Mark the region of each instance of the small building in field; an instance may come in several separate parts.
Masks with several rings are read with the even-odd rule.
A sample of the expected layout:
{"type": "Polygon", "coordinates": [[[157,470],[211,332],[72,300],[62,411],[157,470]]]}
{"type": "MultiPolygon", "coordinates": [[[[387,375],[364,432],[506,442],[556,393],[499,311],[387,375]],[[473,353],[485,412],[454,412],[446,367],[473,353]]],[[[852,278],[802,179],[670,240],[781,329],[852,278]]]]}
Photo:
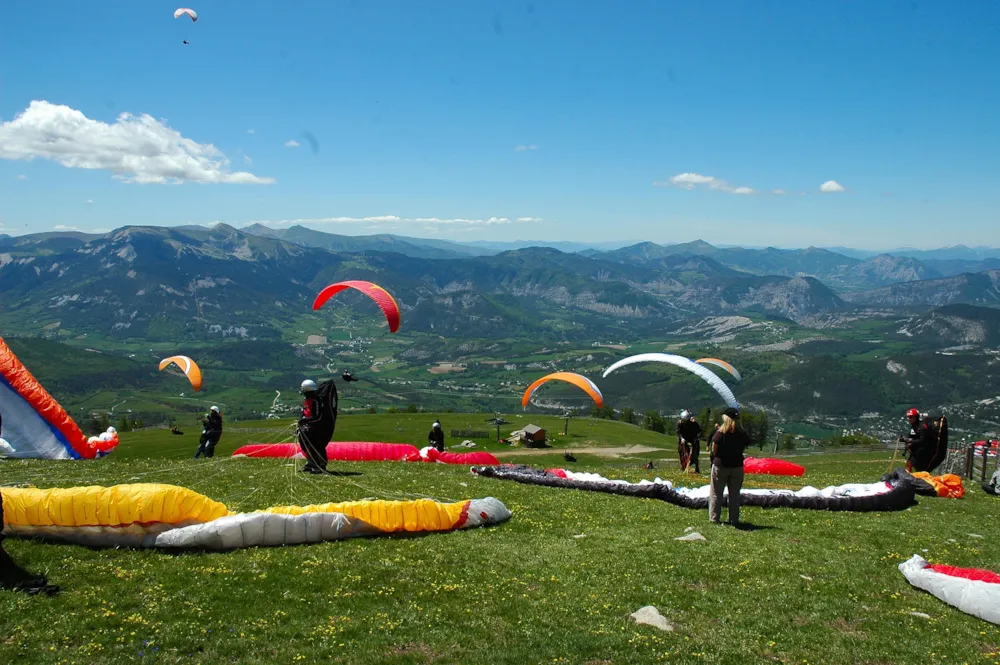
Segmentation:
{"type": "Polygon", "coordinates": [[[522,428],[523,433],[524,431],[526,445],[530,447],[533,445],[543,445],[546,440],[546,430],[537,426],[532,424],[529,424],[522,428]]]}

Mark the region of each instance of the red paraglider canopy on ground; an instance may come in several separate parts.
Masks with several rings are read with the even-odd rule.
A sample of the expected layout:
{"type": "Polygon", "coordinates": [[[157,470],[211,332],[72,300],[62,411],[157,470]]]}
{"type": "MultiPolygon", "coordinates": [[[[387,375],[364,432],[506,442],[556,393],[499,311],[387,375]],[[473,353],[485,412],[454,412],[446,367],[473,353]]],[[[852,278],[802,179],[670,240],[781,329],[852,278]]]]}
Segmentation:
{"type": "Polygon", "coordinates": [[[414,461],[437,462],[448,464],[467,465],[499,465],[499,461],[495,456],[488,452],[482,451],[463,453],[441,452],[433,448],[426,448],[417,453],[415,457],[408,458],[408,461],[414,461]]]}
{"type": "MultiPolygon", "coordinates": [[[[499,465],[499,460],[490,453],[481,451],[466,453],[440,452],[430,447],[421,451],[411,444],[371,442],[332,442],[327,445],[327,453],[330,460],[362,462],[369,461],[396,461],[435,462],[464,465],[499,465]]],[[[245,445],[234,451],[233,456],[244,456],[262,458],[304,458],[298,443],[279,443],[273,444],[259,443],[245,445]]]]}
{"type": "MultiPolygon", "coordinates": [[[[404,461],[411,455],[420,455],[417,448],[409,444],[369,442],[332,442],[327,445],[327,452],[329,459],[341,461],[404,461]]],[[[234,451],[233,456],[244,455],[251,457],[290,458],[303,455],[297,443],[281,443],[273,444],[261,443],[259,444],[249,444],[234,451]]]]}
{"type": "Polygon", "coordinates": [[[806,473],[803,466],[779,459],[746,457],[744,461],[744,473],[773,475],[796,476],[802,476],[806,473]]]}
{"type": "Polygon", "coordinates": [[[933,564],[927,567],[936,572],[954,577],[996,584],[1000,584],[1000,575],[990,570],[969,568],[961,568],[953,566],[941,564],[933,564]]]}

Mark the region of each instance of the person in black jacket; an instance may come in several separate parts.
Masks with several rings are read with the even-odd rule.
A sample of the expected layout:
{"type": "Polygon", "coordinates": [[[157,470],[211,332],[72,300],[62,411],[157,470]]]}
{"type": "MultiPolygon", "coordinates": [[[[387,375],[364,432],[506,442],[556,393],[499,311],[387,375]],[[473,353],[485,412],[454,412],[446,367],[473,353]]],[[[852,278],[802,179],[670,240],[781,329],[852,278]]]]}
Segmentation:
{"type": "Polygon", "coordinates": [[[693,464],[696,473],[700,473],[699,457],[700,453],[700,439],[702,435],[702,429],[696,418],[688,410],[681,412],[681,417],[677,424],[678,443],[682,458],[682,472],[693,464]]]}
{"type": "Polygon", "coordinates": [[[910,427],[909,435],[900,436],[899,441],[906,444],[908,455],[906,466],[907,472],[918,471],[932,471],[930,467],[937,445],[937,435],[926,422],[921,423],[919,410],[912,408],[907,411],[907,417],[910,427]]]}
{"type": "MultiPolygon", "coordinates": [[[[33,576],[14,562],[3,547],[4,536],[0,530],[0,589],[5,589],[24,592],[33,595],[39,593],[44,593],[51,595],[58,593],[60,587],[48,584],[47,578],[33,576]]],[[[3,523],[3,492],[0,490],[0,527],[3,523]]],[[[0,415],[0,436],[2,436],[2,415],[0,415]]]]}
{"type": "Polygon", "coordinates": [[[314,380],[307,380],[302,382],[300,390],[304,396],[304,400],[301,415],[298,421],[298,436],[300,447],[307,460],[306,465],[299,471],[314,474],[323,474],[327,473],[328,456],[326,447],[332,438],[335,425],[330,416],[323,408],[317,395],[318,387],[314,380]]]}
{"type": "Polygon", "coordinates": [[[744,461],[743,452],[750,443],[749,437],[739,424],[739,411],[730,407],[723,412],[723,421],[721,426],[712,437],[711,447],[712,451],[712,463],[709,502],[710,519],[712,523],[721,524],[722,499],[724,491],[728,490],[728,502],[729,522],[735,526],[739,526],[740,494],[744,478],[744,461]]]}
{"type": "Polygon", "coordinates": [[[212,406],[209,413],[202,419],[203,430],[195,456],[197,459],[203,452],[206,458],[214,457],[214,450],[221,437],[223,429],[223,424],[221,414],[217,406],[212,406]]]}
{"type": "Polygon", "coordinates": [[[428,435],[428,444],[440,452],[444,452],[445,448],[444,443],[444,438],[443,430],[439,421],[436,420],[432,425],[432,428],[428,435]]]}

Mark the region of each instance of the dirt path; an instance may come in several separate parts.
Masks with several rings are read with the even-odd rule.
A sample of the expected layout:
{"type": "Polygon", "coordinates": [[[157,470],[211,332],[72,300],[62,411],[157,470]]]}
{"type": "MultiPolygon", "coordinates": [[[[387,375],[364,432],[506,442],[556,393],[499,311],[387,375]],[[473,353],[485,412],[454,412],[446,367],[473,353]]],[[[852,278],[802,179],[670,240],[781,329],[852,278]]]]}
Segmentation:
{"type": "Polygon", "coordinates": [[[626,455],[639,454],[653,452],[660,452],[669,453],[666,449],[640,445],[635,445],[624,447],[598,447],[594,446],[580,447],[561,446],[557,448],[538,448],[516,449],[492,453],[497,457],[549,455],[567,452],[596,455],[602,457],[615,458],[626,455]]]}

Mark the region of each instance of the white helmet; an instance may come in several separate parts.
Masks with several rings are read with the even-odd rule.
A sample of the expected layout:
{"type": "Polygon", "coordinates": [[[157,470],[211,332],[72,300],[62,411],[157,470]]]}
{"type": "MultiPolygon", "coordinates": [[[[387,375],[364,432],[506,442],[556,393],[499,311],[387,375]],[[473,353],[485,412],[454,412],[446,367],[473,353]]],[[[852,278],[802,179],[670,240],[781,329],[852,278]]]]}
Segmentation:
{"type": "Polygon", "coordinates": [[[680,414],[680,418],[683,419],[687,419],[691,417],[691,413],[687,410],[683,410],[680,414]]]}
{"type": "Polygon", "coordinates": [[[432,423],[432,428],[438,429],[441,427],[440,422],[436,421],[434,421],[433,425],[432,423]]]}
{"type": "Polygon", "coordinates": [[[210,410],[214,412],[219,413],[219,408],[216,406],[212,406],[210,410]]]}
{"type": "Polygon", "coordinates": [[[318,390],[317,384],[312,380],[306,380],[301,383],[300,392],[305,393],[310,392],[314,392],[318,390]]]}

